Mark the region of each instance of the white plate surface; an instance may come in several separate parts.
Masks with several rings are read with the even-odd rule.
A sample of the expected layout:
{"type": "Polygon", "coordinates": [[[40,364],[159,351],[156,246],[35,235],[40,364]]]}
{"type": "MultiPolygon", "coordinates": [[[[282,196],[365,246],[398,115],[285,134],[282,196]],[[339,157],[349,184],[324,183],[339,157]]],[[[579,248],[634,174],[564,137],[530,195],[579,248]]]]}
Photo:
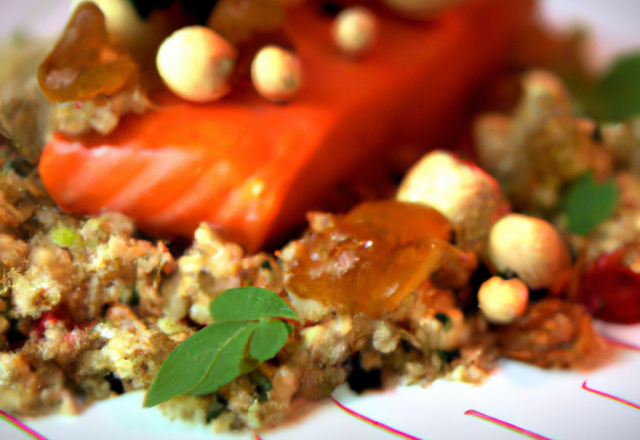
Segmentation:
{"type": "MultiPolygon", "coordinates": [[[[403,387],[390,391],[357,396],[344,389],[337,390],[333,397],[344,406],[370,419],[386,425],[389,429],[378,428],[347,412],[331,400],[320,402],[310,414],[281,429],[260,433],[263,440],[318,440],[414,438],[424,440],[467,439],[516,440],[521,438],[580,439],[638,439],[640,435],[640,349],[619,349],[611,363],[593,372],[548,371],[511,361],[503,361],[483,386],[474,386],[440,380],[428,387],[403,387]],[[509,429],[474,415],[480,413],[515,426],[509,429]],[[582,388],[586,380],[586,387],[601,394],[582,388]]],[[[44,437],[53,440],[130,440],[146,440],[253,439],[253,435],[213,435],[208,429],[170,421],[161,417],[157,409],[142,410],[142,393],[131,393],[119,398],[99,403],[79,417],[57,416],[23,421],[44,437]]],[[[578,21],[590,24],[596,35],[594,57],[599,65],[615,53],[640,48],[640,1],[634,0],[544,0],[544,14],[554,25],[563,26],[578,21]]],[[[51,34],[61,29],[68,11],[69,0],[0,0],[0,37],[13,29],[36,30],[40,33],[51,34]]],[[[601,331],[621,341],[640,347],[640,326],[600,325],[601,331]]],[[[25,440],[32,438],[0,419],[0,440],[25,440]]]]}

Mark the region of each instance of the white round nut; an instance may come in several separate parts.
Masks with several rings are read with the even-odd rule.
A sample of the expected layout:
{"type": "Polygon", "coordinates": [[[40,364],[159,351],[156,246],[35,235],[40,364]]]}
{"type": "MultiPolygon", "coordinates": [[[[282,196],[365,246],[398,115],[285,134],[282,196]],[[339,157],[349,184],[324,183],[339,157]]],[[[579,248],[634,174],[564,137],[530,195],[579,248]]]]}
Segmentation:
{"type": "Polygon", "coordinates": [[[529,292],[527,287],[520,279],[514,278],[505,280],[497,276],[493,276],[481,285],[478,294],[479,307],[488,321],[499,324],[509,324],[524,313],[528,304],[529,292]]]}
{"type": "Polygon", "coordinates": [[[229,92],[231,88],[229,78],[235,66],[237,52],[227,41],[212,30],[203,26],[189,26],[178,30],[164,40],[159,49],[156,58],[156,64],[160,75],[167,87],[183,99],[196,102],[209,102],[220,98],[229,92]]]}
{"type": "Polygon", "coordinates": [[[482,253],[490,230],[493,224],[510,210],[508,203],[494,178],[475,166],[464,162],[447,152],[435,151],[426,155],[410,169],[400,185],[396,198],[402,201],[421,203],[433,207],[449,219],[456,233],[457,245],[466,250],[471,250],[482,253]]]}
{"type": "Polygon", "coordinates": [[[360,56],[370,51],[376,39],[378,25],[378,21],[374,13],[369,9],[363,6],[355,6],[344,9],[336,16],[333,26],[333,37],[336,44],[341,51],[351,56],[360,56]]]}
{"type": "Polygon", "coordinates": [[[489,261],[497,272],[517,275],[531,289],[551,288],[558,283],[571,267],[571,260],[568,248],[554,227],[544,220],[519,214],[509,214],[498,221],[491,230],[487,250],[489,261]]]}
{"type": "Polygon", "coordinates": [[[460,2],[462,0],[383,0],[383,3],[393,10],[395,12],[407,18],[418,20],[424,20],[432,17],[446,8],[460,2]]]}
{"type": "Polygon", "coordinates": [[[281,103],[291,100],[297,92],[300,85],[301,77],[301,67],[299,59],[294,53],[277,46],[270,45],[264,47],[257,53],[252,62],[251,69],[251,76],[254,87],[262,97],[272,102],[281,103]]]}

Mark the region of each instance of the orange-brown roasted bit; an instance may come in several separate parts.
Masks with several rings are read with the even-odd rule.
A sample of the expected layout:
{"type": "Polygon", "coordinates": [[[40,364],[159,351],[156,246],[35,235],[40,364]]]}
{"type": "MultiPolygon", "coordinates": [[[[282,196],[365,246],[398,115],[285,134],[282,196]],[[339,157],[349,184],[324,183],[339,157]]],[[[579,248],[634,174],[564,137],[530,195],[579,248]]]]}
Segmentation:
{"type": "Polygon", "coordinates": [[[292,43],[283,30],[285,16],[283,8],[277,0],[219,0],[208,20],[207,25],[228,41],[238,50],[239,56],[237,71],[239,75],[248,73],[251,60],[261,47],[271,44],[280,45],[287,49],[292,49],[292,43]]]}
{"type": "Polygon", "coordinates": [[[288,292],[299,298],[315,300],[326,306],[331,306],[348,313],[363,312],[372,317],[377,317],[387,311],[393,311],[423,282],[446,262],[450,266],[449,253],[462,259],[457,266],[468,275],[474,269],[465,263],[474,258],[457,250],[447,242],[451,232],[448,220],[435,209],[423,205],[394,201],[365,202],[344,216],[317,214],[311,216],[311,232],[283,249],[282,255],[285,271],[285,286],[288,292]]]}
{"type": "Polygon", "coordinates": [[[591,318],[582,305],[555,298],[540,301],[529,306],[524,315],[511,324],[498,329],[500,351],[503,355],[510,358],[535,364],[545,368],[591,368],[596,366],[605,359],[608,352],[606,342],[595,332],[591,318]]]}
{"type": "Polygon", "coordinates": [[[101,95],[110,96],[129,85],[134,85],[138,77],[138,66],[131,57],[110,42],[105,25],[104,15],[94,3],[84,1],[76,9],[55,47],[38,69],[38,80],[43,93],[50,102],[80,101],[94,98],[101,95]]]}
{"type": "Polygon", "coordinates": [[[251,1],[237,0],[219,0],[207,24],[209,26],[233,44],[237,44],[249,41],[259,33],[276,31],[282,28],[284,21],[284,10],[277,0],[255,0],[251,1]]]}

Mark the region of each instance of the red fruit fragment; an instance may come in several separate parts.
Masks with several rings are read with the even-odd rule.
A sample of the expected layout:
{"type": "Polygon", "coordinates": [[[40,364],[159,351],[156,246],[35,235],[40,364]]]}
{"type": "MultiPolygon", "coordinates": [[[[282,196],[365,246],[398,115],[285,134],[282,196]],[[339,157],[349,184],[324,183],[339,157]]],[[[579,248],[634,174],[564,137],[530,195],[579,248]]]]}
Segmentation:
{"type": "Polygon", "coordinates": [[[626,247],[598,257],[594,263],[582,273],[578,298],[595,317],[606,321],[625,324],[640,323],[640,273],[633,271],[628,264],[630,254],[638,252],[637,248],[626,247]]]}

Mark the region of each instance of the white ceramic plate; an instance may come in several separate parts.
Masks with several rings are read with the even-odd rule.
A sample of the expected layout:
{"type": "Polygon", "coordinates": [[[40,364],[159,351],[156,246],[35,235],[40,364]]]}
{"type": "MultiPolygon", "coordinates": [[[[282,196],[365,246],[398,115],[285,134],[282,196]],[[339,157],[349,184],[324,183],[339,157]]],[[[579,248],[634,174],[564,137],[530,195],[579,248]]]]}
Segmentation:
{"type": "MultiPolygon", "coordinates": [[[[640,439],[640,349],[620,349],[612,363],[590,373],[543,370],[511,361],[503,361],[483,386],[474,386],[440,380],[428,387],[403,387],[390,391],[357,396],[344,389],[334,392],[334,400],[321,401],[312,412],[288,426],[260,434],[263,440],[390,439],[396,436],[418,439],[515,439],[522,438],[581,439],[640,439]],[[511,428],[483,419],[482,414],[510,424],[511,428]],[[345,409],[351,410],[371,421],[365,421],[345,409]],[[377,428],[372,420],[384,425],[377,428]]],[[[253,435],[213,435],[206,427],[196,427],[162,418],[157,409],[142,410],[142,393],[130,393],[119,398],[97,403],[80,417],[57,416],[23,421],[40,434],[28,435],[0,419],[0,440],[24,440],[40,435],[51,440],[105,440],[114,438],[119,440],[220,439],[253,439],[253,435]]],[[[591,24],[597,35],[594,46],[596,64],[601,64],[614,53],[640,47],[640,3],[636,0],[547,0],[543,2],[545,16],[556,25],[563,26],[577,20],[591,24]]],[[[0,36],[15,28],[34,29],[44,34],[57,32],[65,22],[69,0],[0,0],[0,36]]],[[[640,348],[640,326],[600,325],[601,332],[640,348]]]]}

